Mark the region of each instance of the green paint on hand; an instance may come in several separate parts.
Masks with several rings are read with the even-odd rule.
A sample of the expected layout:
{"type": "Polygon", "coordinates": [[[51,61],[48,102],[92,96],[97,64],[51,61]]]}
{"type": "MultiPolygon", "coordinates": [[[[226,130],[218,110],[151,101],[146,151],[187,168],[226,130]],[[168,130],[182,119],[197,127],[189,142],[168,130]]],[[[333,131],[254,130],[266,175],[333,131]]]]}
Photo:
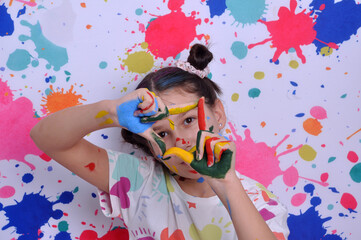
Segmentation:
{"type": "Polygon", "coordinates": [[[169,111],[167,107],[166,106],[163,112],[162,111],[159,107],[158,112],[156,115],[150,116],[141,117],[141,120],[140,118],[141,123],[148,123],[157,121],[165,118],[169,116],[169,111]]]}
{"type": "Polygon", "coordinates": [[[151,135],[154,141],[156,142],[160,149],[163,155],[165,153],[166,149],[166,144],[164,142],[156,133],[152,132],[151,135]]]}

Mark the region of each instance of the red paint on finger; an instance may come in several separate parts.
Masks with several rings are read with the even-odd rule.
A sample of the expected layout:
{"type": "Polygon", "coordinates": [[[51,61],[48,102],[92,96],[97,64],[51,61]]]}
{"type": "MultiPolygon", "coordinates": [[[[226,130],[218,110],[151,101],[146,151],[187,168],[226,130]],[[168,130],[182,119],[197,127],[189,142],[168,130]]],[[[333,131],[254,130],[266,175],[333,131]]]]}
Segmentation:
{"type": "Polygon", "coordinates": [[[145,111],[151,108],[151,107],[154,103],[154,99],[153,95],[149,92],[146,93],[151,97],[152,101],[151,104],[143,109],[140,110],[141,114],[144,110],[145,111]]]}
{"type": "Polygon", "coordinates": [[[92,162],[90,163],[84,167],[89,168],[90,171],[93,171],[95,168],[95,163],[92,162]]]}
{"type": "Polygon", "coordinates": [[[198,121],[199,129],[203,131],[206,130],[206,123],[205,119],[204,104],[205,102],[204,97],[203,97],[199,99],[198,104],[198,121]]]}
{"type": "Polygon", "coordinates": [[[207,139],[205,144],[206,144],[207,160],[207,166],[209,167],[213,165],[214,163],[214,157],[213,150],[211,146],[212,141],[219,140],[219,138],[217,137],[214,137],[207,139]]]}

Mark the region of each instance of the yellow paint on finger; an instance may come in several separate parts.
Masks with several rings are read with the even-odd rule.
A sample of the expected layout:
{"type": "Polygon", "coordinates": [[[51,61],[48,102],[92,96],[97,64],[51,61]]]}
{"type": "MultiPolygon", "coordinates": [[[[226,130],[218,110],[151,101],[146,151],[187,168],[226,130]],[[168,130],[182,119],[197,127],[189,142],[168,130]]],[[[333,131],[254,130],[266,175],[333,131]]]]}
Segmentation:
{"type": "Polygon", "coordinates": [[[108,111],[103,110],[101,111],[99,111],[95,117],[96,118],[101,118],[110,113],[106,112],[108,111]]]}
{"type": "Polygon", "coordinates": [[[172,168],[176,174],[177,172],[178,174],[178,171],[176,167],[176,166],[173,165],[172,168]]]}
{"type": "Polygon", "coordinates": [[[219,142],[215,144],[214,150],[215,156],[218,156],[216,160],[216,162],[219,162],[221,158],[221,155],[222,151],[228,149],[225,147],[229,145],[229,143],[225,141],[223,142],[219,142]]]}
{"type": "Polygon", "coordinates": [[[193,103],[195,104],[188,105],[184,107],[180,107],[172,108],[169,109],[169,113],[170,115],[174,115],[182,113],[187,112],[197,107],[198,105],[198,103],[193,103]]]}
{"type": "Polygon", "coordinates": [[[196,146],[194,146],[188,151],[191,153],[195,152],[196,150],[196,146]]]}
{"type": "MultiPolygon", "coordinates": [[[[185,162],[190,164],[192,162],[194,158],[193,154],[183,149],[177,147],[173,147],[169,149],[164,153],[164,154],[163,158],[167,158],[170,155],[174,155],[180,158],[185,162]]],[[[166,162],[165,160],[164,162],[166,162]]]]}

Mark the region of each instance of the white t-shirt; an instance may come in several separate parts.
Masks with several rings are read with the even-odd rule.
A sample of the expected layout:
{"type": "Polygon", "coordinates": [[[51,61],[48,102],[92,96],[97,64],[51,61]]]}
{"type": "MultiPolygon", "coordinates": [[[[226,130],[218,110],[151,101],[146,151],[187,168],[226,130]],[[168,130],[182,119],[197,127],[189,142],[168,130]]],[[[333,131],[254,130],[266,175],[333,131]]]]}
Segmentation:
{"type": "MultiPolygon", "coordinates": [[[[206,198],[194,197],[184,192],[173,177],[158,163],[151,157],[144,157],[140,159],[128,154],[107,150],[109,161],[109,194],[99,190],[101,208],[105,216],[122,218],[129,232],[130,239],[145,240],[159,239],[216,240],[221,239],[228,240],[237,239],[236,233],[229,215],[218,196],[206,198]]],[[[237,173],[245,190],[252,201],[278,239],[287,239],[289,232],[287,225],[287,209],[277,199],[273,194],[260,184],[249,178],[237,173]]]]}

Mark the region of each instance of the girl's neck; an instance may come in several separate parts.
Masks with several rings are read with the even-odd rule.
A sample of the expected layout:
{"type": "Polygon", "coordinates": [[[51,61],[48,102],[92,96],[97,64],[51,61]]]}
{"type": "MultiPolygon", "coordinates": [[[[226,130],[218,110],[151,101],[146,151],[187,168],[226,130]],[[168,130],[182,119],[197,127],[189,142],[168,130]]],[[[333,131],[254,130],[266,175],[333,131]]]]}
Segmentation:
{"type": "Polygon", "coordinates": [[[207,182],[203,180],[202,182],[196,179],[190,179],[181,177],[177,175],[174,177],[178,184],[184,192],[192,196],[204,198],[207,198],[212,197],[216,195],[210,186],[207,182]]]}

